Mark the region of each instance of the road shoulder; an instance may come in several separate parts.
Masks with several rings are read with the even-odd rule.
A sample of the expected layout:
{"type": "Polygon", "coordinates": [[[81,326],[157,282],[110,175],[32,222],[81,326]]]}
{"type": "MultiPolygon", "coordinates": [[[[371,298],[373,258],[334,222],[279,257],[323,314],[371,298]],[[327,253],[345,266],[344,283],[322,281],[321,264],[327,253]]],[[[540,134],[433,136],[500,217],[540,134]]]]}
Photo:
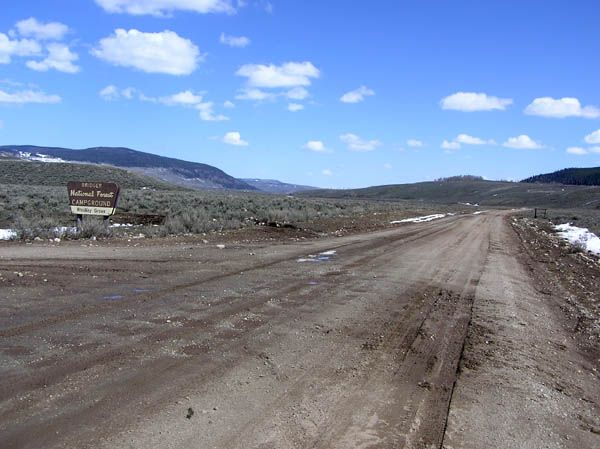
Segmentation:
{"type": "Polygon", "coordinates": [[[600,446],[598,374],[590,360],[579,349],[576,335],[568,330],[557,314],[550,295],[539,292],[530,267],[534,262],[524,263],[529,256],[523,249],[517,236],[507,223],[498,221],[490,242],[490,251],[484,272],[477,288],[472,318],[460,366],[460,373],[454,389],[449,413],[444,445],[446,449],[469,448],[591,448],[600,446]]]}

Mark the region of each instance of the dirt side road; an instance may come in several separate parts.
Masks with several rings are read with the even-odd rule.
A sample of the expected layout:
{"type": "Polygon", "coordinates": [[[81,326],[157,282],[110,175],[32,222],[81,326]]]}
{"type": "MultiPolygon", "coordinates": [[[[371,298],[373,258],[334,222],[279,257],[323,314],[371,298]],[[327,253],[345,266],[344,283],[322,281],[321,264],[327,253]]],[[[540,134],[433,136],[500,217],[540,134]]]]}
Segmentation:
{"type": "Polygon", "coordinates": [[[427,223],[402,225],[394,230],[306,242],[279,244],[229,244],[223,249],[201,244],[129,247],[82,245],[76,242],[57,246],[11,245],[0,247],[0,448],[404,448],[592,448],[600,446],[600,400],[597,365],[577,351],[574,339],[516,256],[521,249],[502,213],[490,213],[451,217],[427,223]]]}

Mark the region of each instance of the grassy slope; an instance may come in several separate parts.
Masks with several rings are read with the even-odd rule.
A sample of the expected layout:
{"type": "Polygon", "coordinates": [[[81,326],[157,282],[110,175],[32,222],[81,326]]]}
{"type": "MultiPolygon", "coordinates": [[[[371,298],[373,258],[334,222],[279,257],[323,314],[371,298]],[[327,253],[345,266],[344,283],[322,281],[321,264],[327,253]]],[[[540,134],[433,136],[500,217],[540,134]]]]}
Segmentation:
{"type": "Polygon", "coordinates": [[[52,186],[66,186],[68,181],[94,181],[115,182],[125,189],[138,189],[142,187],[147,187],[159,190],[181,190],[182,188],[150,177],[130,172],[126,170],[113,167],[87,164],[55,163],[34,162],[7,160],[0,160],[0,184],[23,185],[52,186]]]}
{"type": "Polygon", "coordinates": [[[378,186],[360,189],[342,190],[316,190],[295,194],[299,196],[307,196],[325,198],[347,198],[389,200],[409,200],[449,204],[461,202],[467,202],[490,206],[531,207],[578,207],[595,208],[600,207],[600,187],[580,186],[570,186],[551,184],[534,184],[488,181],[469,181],[450,182],[425,182],[421,183],[378,186]]]}

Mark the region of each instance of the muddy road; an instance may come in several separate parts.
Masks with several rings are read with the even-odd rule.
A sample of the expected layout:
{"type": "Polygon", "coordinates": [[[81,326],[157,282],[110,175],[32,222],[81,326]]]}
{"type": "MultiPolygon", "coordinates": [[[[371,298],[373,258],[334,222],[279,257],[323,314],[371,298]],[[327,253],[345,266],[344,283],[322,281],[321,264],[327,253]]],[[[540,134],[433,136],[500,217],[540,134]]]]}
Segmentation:
{"type": "Polygon", "coordinates": [[[0,246],[0,448],[440,448],[600,448],[600,393],[597,362],[582,354],[549,295],[540,292],[522,259],[521,245],[503,212],[488,212],[478,215],[454,216],[426,223],[406,224],[381,232],[297,242],[226,243],[225,249],[201,242],[151,245],[70,243],[21,245],[0,246]]]}

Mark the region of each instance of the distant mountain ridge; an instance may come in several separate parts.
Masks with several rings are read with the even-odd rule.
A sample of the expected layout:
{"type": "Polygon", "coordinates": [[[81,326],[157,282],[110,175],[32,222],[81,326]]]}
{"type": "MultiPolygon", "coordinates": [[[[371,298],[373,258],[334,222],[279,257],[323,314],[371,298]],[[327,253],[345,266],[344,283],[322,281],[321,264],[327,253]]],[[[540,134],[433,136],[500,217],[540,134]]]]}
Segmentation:
{"type": "Polygon", "coordinates": [[[317,189],[316,187],[286,183],[277,180],[249,178],[242,178],[242,181],[262,191],[270,193],[281,194],[290,194],[298,192],[317,189]]]}
{"type": "Polygon", "coordinates": [[[568,185],[577,185],[600,186],[600,167],[592,167],[590,168],[568,168],[549,173],[533,176],[523,180],[522,183],[556,183],[568,185]]]}
{"type": "Polygon", "coordinates": [[[255,191],[257,188],[229,175],[218,168],[205,164],[166,157],[122,147],[96,147],[84,149],[71,149],[56,147],[46,147],[26,145],[6,145],[0,147],[0,157],[33,160],[44,162],[77,162],[97,164],[105,164],[123,168],[188,188],[207,189],[227,189],[255,191]]]}

